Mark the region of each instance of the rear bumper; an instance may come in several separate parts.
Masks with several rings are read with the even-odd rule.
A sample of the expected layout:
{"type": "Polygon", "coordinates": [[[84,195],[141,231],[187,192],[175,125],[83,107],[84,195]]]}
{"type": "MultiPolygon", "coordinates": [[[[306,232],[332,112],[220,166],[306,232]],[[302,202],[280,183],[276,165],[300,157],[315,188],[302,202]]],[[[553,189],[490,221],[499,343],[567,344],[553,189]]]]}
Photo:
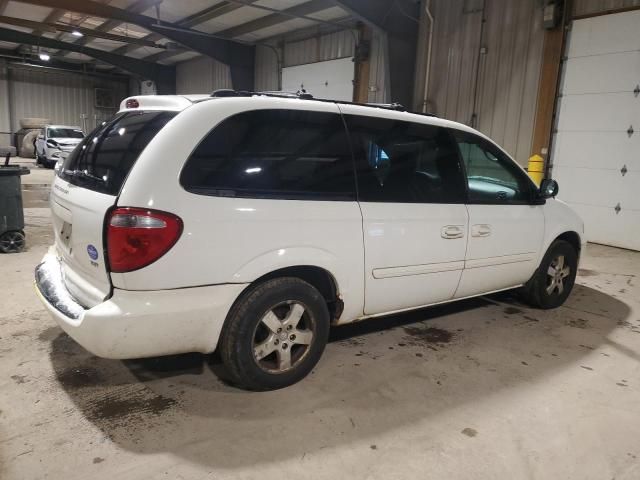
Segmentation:
{"type": "Polygon", "coordinates": [[[45,307],[64,331],[87,350],[100,357],[115,359],[138,358],[192,352],[210,353],[215,350],[224,320],[232,304],[246,286],[242,284],[232,284],[158,291],[131,291],[114,289],[113,295],[102,303],[88,309],[77,303],[65,288],[58,259],[52,254],[47,254],[36,270],[36,290],[45,307]]]}

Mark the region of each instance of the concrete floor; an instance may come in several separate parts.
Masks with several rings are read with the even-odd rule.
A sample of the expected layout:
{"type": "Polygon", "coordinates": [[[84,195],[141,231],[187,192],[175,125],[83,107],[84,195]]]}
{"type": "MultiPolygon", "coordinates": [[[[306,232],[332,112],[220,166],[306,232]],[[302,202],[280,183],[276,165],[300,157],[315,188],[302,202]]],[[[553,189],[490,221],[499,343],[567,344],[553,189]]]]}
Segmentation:
{"type": "Polygon", "coordinates": [[[195,355],[122,362],[94,358],[65,335],[46,314],[32,290],[32,272],[51,241],[49,210],[41,206],[40,191],[36,186],[27,208],[27,252],[0,257],[0,479],[146,479],[150,478],[231,479],[312,478],[402,479],[417,478],[452,479],[499,478],[522,479],[640,479],[640,254],[590,244],[573,294],[563,308],[545,312],[528,308],[505,294],[410,313],[336,329],[320,364],[308,379],[286,390],[252,394],[224,384],[218,359],[195,355]]]}

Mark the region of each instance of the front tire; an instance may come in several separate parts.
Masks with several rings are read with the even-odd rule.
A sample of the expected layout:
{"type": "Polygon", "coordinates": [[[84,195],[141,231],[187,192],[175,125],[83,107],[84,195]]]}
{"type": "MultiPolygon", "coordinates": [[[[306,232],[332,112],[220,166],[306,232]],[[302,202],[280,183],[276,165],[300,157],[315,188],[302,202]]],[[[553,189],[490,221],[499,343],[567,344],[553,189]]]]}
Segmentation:
{"type": "Polygon", "coordinates": [[[220,342],[220,355],[233,382],[251,390],[261,391],[279,389],[296,383],[308,375],[320,359],[328,340],[330,320],[326,301],[316,288],[301,279],[290,277],[269,280],[248,289],[231,309],[224,326],[220,342]]]}
{"type": "Polygon", "coordinates": [[[578,254],[571,244],[563,240],[555,240],[547,251],[539,267],[533,276],[521,290],[521,295],[525,301],[535,307],[543,309],[550,309],[559,307],[565,302],[572,290],[577,272],[578,254]]]}

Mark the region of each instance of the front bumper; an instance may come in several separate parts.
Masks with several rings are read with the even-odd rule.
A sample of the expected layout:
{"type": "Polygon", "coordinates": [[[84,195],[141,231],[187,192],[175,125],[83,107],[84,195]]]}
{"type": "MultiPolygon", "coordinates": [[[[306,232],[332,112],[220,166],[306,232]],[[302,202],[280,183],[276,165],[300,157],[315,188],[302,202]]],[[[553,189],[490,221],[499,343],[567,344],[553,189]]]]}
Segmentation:
{"type": "Polygon", "coordinates": [[[87,350],[100,357],[115,359],[139,358],[191,352],[211,353],[215,350],[224,321],[232,304],[246,286],[245,284],[231,284],[158,291],[133,291],[114,289],[111,298],[91,308],[86,308],[78,303],[67,291],[62,276],[59,259],[52,253],[48,253],[36,270],[36,291],[45,307],[64,331],[87,350]]]}

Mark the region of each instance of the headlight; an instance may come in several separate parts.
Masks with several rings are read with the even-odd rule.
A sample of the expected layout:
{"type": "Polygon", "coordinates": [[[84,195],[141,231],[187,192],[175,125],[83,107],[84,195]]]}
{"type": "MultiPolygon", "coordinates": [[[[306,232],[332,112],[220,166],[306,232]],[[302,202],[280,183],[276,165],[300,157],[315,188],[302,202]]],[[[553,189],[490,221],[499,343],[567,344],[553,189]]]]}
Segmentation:
{"type": "Polygon", "coordinates": [[[54,148],[58,148],[58,144],[55,140],[49,139],[46,141],[46,145],[49,147],[54,148]]]}

